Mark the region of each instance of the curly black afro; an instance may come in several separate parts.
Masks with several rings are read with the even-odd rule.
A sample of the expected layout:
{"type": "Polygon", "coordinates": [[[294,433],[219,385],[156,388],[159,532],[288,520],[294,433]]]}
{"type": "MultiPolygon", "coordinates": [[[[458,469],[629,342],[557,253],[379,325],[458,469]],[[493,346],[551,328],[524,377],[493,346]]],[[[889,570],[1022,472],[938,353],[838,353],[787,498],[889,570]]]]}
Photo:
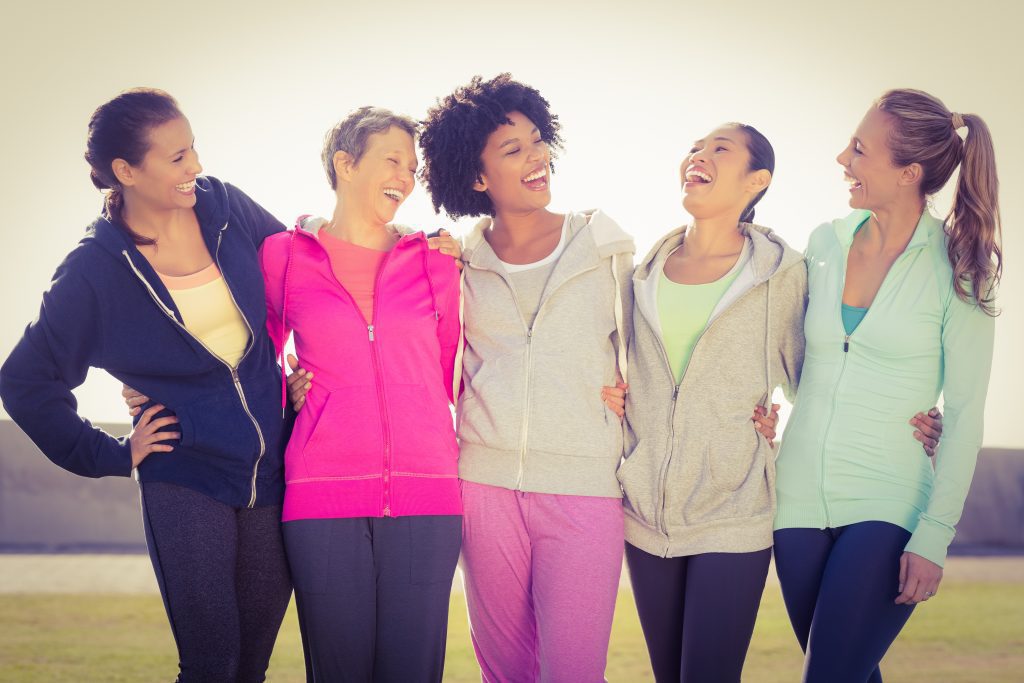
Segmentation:
{"type": "Polygon", "coordinates": [[[550,146],[553,159],[562,144],[558,117],[551,113],[548,101],[535,89],[512,79],[510,73],[502,73],[487,82],[477,75],[467,85],[460,87],[429,109],[423,122],[419,142],[424,158],[420,176],[431,196],[435,212],[443,209],[453,219],[465,216],[493,215],[494,207],[486,193],[475,191],[472,186],[480,179],[483,170],[481,156],[489,135],[501,125],[509,122],[508,114],[518,111],[531,120],[537,127],[542,140],[550,146]]]}

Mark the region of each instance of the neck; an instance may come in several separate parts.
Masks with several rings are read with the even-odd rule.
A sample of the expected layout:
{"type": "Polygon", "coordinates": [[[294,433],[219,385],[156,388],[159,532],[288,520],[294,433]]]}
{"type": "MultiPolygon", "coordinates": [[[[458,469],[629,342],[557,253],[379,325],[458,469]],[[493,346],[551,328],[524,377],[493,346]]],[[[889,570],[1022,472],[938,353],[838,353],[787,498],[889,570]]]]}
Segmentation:
{"type": "Polygon", "coordinates": [[[511,245],[528,242],[532,240],[536,234],[551,228],[554,223],[561,224],[563,217],[550,211],[546,207],[522,212],[506,211],[497,211],[492,221],[492,230],[502,234],[503,239],[511,245]]]}
{"type": "Polygon", "coordinates": [[[856,236],[862,239],[861,246],[880,252],[893,251],[902,251],[909,242],[918,224],[925,209],[924,199],[916,197],[912,200],[897,201],[883,208],[872,210],[872,217],[856,236]]]}
{"type": "Polygon", "coordinates": [[[392,234],[385,223],[374,217],[369,217],[366,212],[358,209],[354,202],[346,201],[339,195],[331,220],[323,229],[330,234],[338,238],[356,245],[381,250],[388,248],[393,244],[392,234]]]}
{"type": "Polygon", "coordinates": [[[156,240],[173,240],[175,236],[187,227],[193,225],[194,210],[190,208],[186,209],[155,209],[138,201],[133,201],[126,196],[122,212],[122,220],[131,230],[144,237],[156,240]]]}
{"type": "Polygon", "coordinates": [[[728,215],[703,218],[696,218],[687,233],[683,245],[683,251],[689,255],[700,257],[705,256],[712,256],[736,253],[742,249],[744,238],[743,234],[738,230],[738,216],[728,215]]]}

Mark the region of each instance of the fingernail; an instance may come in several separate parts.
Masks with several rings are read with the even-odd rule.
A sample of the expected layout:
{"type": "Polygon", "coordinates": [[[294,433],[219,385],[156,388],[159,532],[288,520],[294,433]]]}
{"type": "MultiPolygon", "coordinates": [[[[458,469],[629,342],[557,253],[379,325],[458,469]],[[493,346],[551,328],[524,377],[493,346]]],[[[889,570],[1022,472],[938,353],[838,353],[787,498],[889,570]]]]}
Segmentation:
{"type": "Polygon", "coordinates": [[[309,390],[311,387],[311,383],[306,383],[305,388],[307,390],[309,390]]]}

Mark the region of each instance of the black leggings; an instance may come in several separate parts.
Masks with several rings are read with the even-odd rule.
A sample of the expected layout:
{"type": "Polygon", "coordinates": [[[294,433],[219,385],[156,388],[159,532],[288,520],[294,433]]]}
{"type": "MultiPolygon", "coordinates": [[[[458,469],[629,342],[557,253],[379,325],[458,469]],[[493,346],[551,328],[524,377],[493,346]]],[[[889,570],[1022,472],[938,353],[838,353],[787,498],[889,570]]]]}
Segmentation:
{"type": "Polygon", "coordinates": [[[222,683],[257,683],[263,681],[274,644],[292,591],[281,535],[281,506],[236,509],[185,487],[156,482],[141,484],[143,519],[149,551],[179,654],[179,683],[211,682],[222,683]]]}
{"type": "Polygon", "coordinates": [[[893,602],[898,595],[899,560],[910,537],[909,532],[891,523],[868,521],[830,529],[783,529],[775,532],[776,567],[788,613],[800,644],[806,655],[803,679],[806,683],[882,683],[878,665],[913,611],[913,605],[898,605],[893,602]]]}
{"type": "Polygon", "coordinates": [[[660,558],[626,543],[626,557],[633,591],[655,678],[657,682],[739,683],[744,661],[751,637],[771,558],[771,548],[749,553],[710,553],[674,558],[660,558]]]}

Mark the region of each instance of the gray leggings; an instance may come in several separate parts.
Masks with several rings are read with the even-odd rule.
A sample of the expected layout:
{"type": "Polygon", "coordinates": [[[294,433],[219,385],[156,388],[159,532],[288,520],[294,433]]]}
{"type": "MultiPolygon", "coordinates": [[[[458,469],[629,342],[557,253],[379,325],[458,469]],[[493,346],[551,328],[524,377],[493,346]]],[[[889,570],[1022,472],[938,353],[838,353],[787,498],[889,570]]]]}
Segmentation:
{"type": "Polygon", "coordinates": [[[462,516],[413,516],[393,518],[361,518],[294,520],[282,525],[294,582],[309,683],[374,682],[411,683],[441,681],[444,663],[450,590],[461,547],[462,516]]]}
{"type": "Polygon", "coordinates": [[[292,590],[281,535],[281,506],[235,509],[190,489],[169,483],[141,483],[142,512],[148,547],[179,654],[179,683],[258,683],[263,681],[272,651],[292,590]]]}

